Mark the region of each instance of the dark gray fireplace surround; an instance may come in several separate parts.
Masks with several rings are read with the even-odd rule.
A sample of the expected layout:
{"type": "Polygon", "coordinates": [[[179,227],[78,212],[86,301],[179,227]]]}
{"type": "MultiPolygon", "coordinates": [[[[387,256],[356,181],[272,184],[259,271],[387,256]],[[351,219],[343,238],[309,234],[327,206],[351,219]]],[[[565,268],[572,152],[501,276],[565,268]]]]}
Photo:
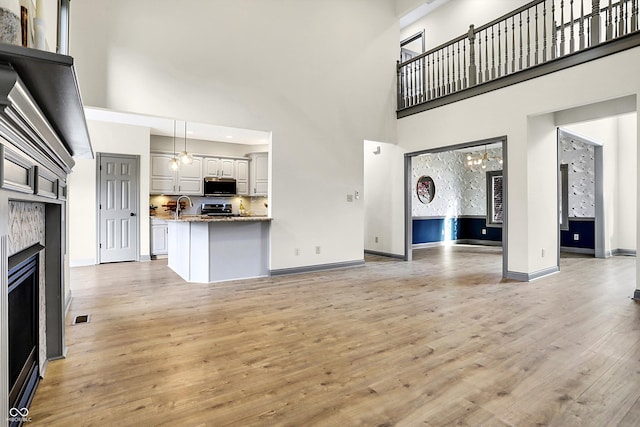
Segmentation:
{"type": "MultiPolygon", "coordinates": [[[[66,232],[66,219],[67,177],[75,164],[74,158],[93,158],[92,150],[72,57],[10,45],[0,44],[0,426],[20,424],[10,415],[23,412],[30,401],[30,396],[22,396],[19,402],[15,401],[16,389],[22,384],[9,384],[9,364],[12,347],[17,347],[15,335],[31,332],[37,336],[31,339],[35,346],[21,352],[33,354],[37,366],[30,375],[18,375],[17,368],[12,364],[12,379],[21,377],[33,386],[45,371],[47,361],[63,357],[66,351],[64,337],[64,317],[68,296],[65,292],[66,232]],[[32,280],[35,290],[27,296],[34,299],[33,320],[12,321],[12,327],[8,327],[9,315],[16,312],[9,303],[9,293],[16,290],[15,284],[9,289],[8,272],[28,254],[31,258],[35,276],[32,280]],[[39,238],[29,234],[31,217],[27,217],[34,212],[40,215],[39,238]],[[26,215],[16,220],[16,213],[26,215]],[[22,330],[20,325],[24,322],[27,329],[22,330]],[[15,404],[21,406],[11,411],[15,404]]],[[[10,301],[27,298],[13,294],[10,301]]]]}

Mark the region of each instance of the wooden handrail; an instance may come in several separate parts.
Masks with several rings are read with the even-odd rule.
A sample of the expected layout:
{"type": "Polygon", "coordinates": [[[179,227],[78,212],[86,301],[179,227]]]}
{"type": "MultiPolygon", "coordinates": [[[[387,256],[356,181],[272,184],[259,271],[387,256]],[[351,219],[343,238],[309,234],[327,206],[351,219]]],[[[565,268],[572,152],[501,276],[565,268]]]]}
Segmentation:
{"type": "Polygon", "coordinates": [[[615,3],[610,0],[608,5],[601,5],[601,0],[534,0],[492,21],[477,28],[471,25],[468,32],[403,62],[397,61],[398,110],[411,107],[512,74],[521,72],[533,67],[638,31],[638,0],[619,0],[615,3]],[[614,8],[619,9],[616,16],[612,18],[614,8]]]}

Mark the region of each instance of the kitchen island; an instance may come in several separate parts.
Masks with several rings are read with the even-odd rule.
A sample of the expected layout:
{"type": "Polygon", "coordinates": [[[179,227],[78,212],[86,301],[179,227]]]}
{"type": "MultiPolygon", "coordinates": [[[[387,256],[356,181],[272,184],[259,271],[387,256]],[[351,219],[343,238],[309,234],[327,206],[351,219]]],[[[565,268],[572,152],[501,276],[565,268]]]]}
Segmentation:
{"type": "Polygon", "coordinates": [[[168,266],[185,280],[189,282],[207,283],[267,276],[269,272],[268,268],[269,248],[269,230],[271,218],[258,216],[236,217],[211,217],[199,215],[186,215],[176,219],[168,219],[168,266]]]}

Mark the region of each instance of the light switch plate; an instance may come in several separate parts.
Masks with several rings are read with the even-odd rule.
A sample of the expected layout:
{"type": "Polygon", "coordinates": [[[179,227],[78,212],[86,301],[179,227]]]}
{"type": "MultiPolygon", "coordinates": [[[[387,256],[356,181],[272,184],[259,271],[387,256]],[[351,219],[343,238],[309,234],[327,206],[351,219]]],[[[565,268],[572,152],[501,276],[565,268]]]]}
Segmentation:
{"type": "Polygon", "coordinates": [[[348,194],[347,197],[347,202],[353,202],[353,196],[352,194],[348,194]]]}

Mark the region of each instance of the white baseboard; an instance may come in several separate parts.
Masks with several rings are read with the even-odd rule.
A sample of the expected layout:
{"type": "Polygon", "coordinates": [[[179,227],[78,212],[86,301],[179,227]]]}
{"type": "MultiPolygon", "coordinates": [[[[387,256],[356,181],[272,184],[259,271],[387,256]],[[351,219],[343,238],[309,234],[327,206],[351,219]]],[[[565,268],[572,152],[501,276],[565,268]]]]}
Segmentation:
{"type": "Polygon", "coordinates": [[[70,267],[74,267],[89,266],[96,265],[97,263],[95,258],[92,258],[88,259],[70,259],[69,261],[69,265],[70,267]]]}

